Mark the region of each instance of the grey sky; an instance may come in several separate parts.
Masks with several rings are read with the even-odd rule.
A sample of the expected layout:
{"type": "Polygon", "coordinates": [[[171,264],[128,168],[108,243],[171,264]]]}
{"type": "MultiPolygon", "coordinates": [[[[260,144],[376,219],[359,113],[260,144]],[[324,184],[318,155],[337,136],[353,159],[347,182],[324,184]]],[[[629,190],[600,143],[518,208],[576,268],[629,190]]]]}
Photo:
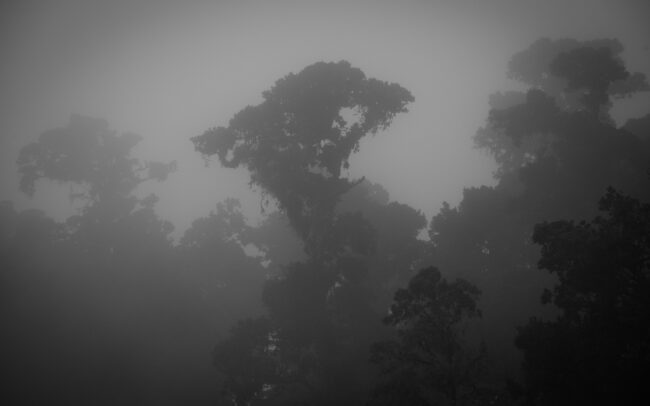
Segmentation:
{"type": "MultiPolygon", "coordinates": [[[[47,129],[65,125],[72,112],[106,119],[117,132],[131,131],[146,137],[136,152],[146,159],[177,160],[180,168],[165,184],[149,187],[161,196],[159,212],[184,229],[190,220],[207,213],[217,201],[232,195],[246,199],[245,209],[253,215],[260,203],[248,189],[246,173],[222,169],[214,162],[206,167],[188,140],[212,126],[226,125],[230,117],[246,105],[259,103],[262,93],[281,77],[317,61],[347,60],[371,77],[399,83],[412,92],[416,100],[409,113],[398,117],[388,131],[364,142],[360,153],[352,159],[351,177],[365,176],[384,185],[394,198],[432,215],[445,199],[455,205],[465,186],[491,183],[491,160],[471,147],[471,137],[485,119],[489,93],[514,87],[505,77],[508,58],[542,36],[583,38],[618,37],[625,46],[629,68],[650,74],[650,8],[645,1],[564,0],[544,1],[244,1],[19,1],[0,5],[0,135],[0,200],[13,199],[18,207],[41,207],[64,217],[67,189],[46,184],[32,201],[18,194],[15,162],[19,149],[47,129]]],[[[624,110],[629,116],[642,113],[636,106],[650,104],[647,97],[628,102],[624,110]]]]}

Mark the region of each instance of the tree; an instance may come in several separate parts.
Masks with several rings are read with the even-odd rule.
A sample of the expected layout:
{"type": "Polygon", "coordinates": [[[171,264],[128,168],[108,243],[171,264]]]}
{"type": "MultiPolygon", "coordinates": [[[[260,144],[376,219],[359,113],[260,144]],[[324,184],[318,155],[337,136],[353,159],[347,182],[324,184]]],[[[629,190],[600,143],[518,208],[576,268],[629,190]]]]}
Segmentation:
{"type": "Polygon", "coordinates": [[[94,252],[101,251],[108,257],[142,255],[152,256],[154,251],[168,248],[170,244],[169,235],[173,229],[171,223],[160,220],[154,212],[154,206],[158,199],[153,195],[143,198],[137,198],[134,192],[139,185],[149,180],[164,181],[176,167],[176,163],[144,162],[132,156],[132,150],[143,138],[133,133],[118,134],[110,129],[106,120],[76,115],[72,115],[67,126],[46,131],[36,141],[22,148],[17,163],[21,178],[20,183],[22,191],[29,195],[33,195],[36,181],[42,179],[71,184],[70,199],[82,202],[80,213],[68,220],[69,226],[75,230],[74,235],[79,244],[94,252]],[[155,244],[147,248],[144,243],[155,244]]]}
{"type": "Polygon", "coordinates": [[[542,246],[542,255],[538,266],[558,276],[558,283],[553,289],[544,291],[542,302],[556,305],[563,312],[556,321],[544,321],[534,318],[518,331],[517,344],[525,353],[524,369],[530,397],[550,405],[605,402],[618,403],[639,399],[644,389],[643,377],[650,364],[650,245],[650,205],[610,189],[600,201],[600,208],[605,214],[588,222],[560,221],[539,223],[535,228],[534,241],[542,246]]]}
{"type": "Polygon", "coordinates": [[[175,250],[175,255],[182,279],[196,296],[194,300],[201,305],[196,308],[196,314],[204,314],[218,335],[225,335],[239,319],[260,316],[263,312],[261,297],[262,288],[267,272],[257,259],[246,254],[245,248],[247,235],[256,231],[245,222],[239,201],[231,198],[217,204],[215,211],[210,212],[208,216],[197,219],[184,234],[175,250]]]}
{"type": "Polygon", "coordinates": [[[415,272],[429,264],[431,260],[430,245],[419,237],[420,232],[427,226],[426,219],[422,213],[407,205],[391,200],[387,191],[380,185],[364,180],[357,185],[342,197],[337,209],[337,213],[361,213],[362,217],[370,223],[375,233],[375,248],[366,266],[371,271],[367,276],[366,281],[374,295],[374,308],[381,314],[389,307],[396,289],[406,285],[415,272]]]}
{"type": "MultiPolygon", "coordinates": [[[[195,262],[188,262],[183,250],[174,248],[170,237],[171,225],[155,213],[156,196],[137,197],[137,187],[148,180],[163,180],[174,168],[173,164],[145,162],[136,157],[133,150],[141,138],[131,134],[118,135],[102,120],[74,115],[64,127],[44,132],[36,141],[24,147],[18,159],[23,191],[33,193],[41,179],[67,183],[71,189],[71,198],[81,203],[78,212],[64,223],[58,223],[35,210],[18,213],[5,203],[1,205],[0,277],[2,281],[2,321],[8,332],[2,352],[9,390],[5,397],[21,404],[40,404],[54,400],[70,404],[205,404],[215,400],[218,392],[214,385],[216,372],[208,362],[218,324],[223,318],[216,317],[208,299],[204,302],[195,262]]],[[[212,269],[213,279],[233,275],[218,266],[228,264],[250,266],[226,282],[236,286],[261,267],[246,256],[240,246],[226,242],[238,221],[236,210],[224,210],[216,224],[226,229],[203,238],[199,231],[189,234],[186,241],[201,254],[211,243],[229,254],[201,263],[200,270],[212,269]],[[224,227],[230,221],[233,227],[224,227]]],[[[224,306],[239,317],[248,315],[234,300],[224,306]]],[[[256,296],[261,291],[262,271],[250,279],[257,280],[256,296]]]]}
{"type": "Polygon", "coordinates": [[[221,396],[224,404],[241,405],[248,405],[254,398],[264,396],[263,392],[264,388],[271,385],[276,378],[275,362],[272,357],[273,349],[269,342],[269,336],[272,332],[269,322],[266,318],[240,320],[233,328],[229,338],[220,342],[213,351],[213,361],[220,373],[221,385],[221,396]]]}
{"type": "Polygon", "coordinates": [[[561,107],[570,111],[585,110],[602,121],[609,121],[609,112],[613,99],[627,97],[637,92],[650,90],[644,74],[638,72],[632,73],[627,70],[621,57],[624,47],[617,39],[601,39],[586,41],[580,41],[573,39],[563,39],[553,40],[542,38],[533,43],[528,49],[513,56],[509,66],[509,76],[554,97],[561,107]]]}
{"type": "Polygon", "coordinates": [[[408,287],[397,291],[388,316],[384,317],[384,323],[397,329],[398,341],[388,341],[375,344],[373,350],[373,360],[381,365],[382,372],[387,378],[378,388],[372,403],[393,404],[404,404],[404,394],[411,404],[437,404],[441,401],[453,405],[464,404],[463,399],[468,397],[476,378],[483,355],[481,351],[472,351],[464,341],[463,327],[468,320],[481,316],[476,303],[481,292],[474,285],[462,279],[458,279],[451,283],[444,279],[435,267],[421,269],[410,281],[408,287]]]}
{"type": "Polygon", "coordinates": [[[267,390],[262,392],[263,383],[250,392],[259,396],[254,400],[290,404],[357,404],[365,398],[369,382],[368,347],[381,325],[371,303],[372,292],[367,281],[372,270],[369,266],[377,248],[377,231],[364,212],[336,210],[341,198],[363,181],[352,181],[343,176],[350,155],[357,150],[361,139],[387,127],[395,115],[406,111],[406,105],[414,99],[407,90],[397,85],[366,78],[362,71],[343,61],[336,63],[317,63],[277,81],[271,89],[263,93],[264,100],[259,105],[246,107],[231,119],[228,126],[209,130],[192,140],[196,149],[205,155],[216,155],[223,166],[232,168],[243,166],[249,171],[251,185],[262,188],[266,201],[274,199],[303,244],[307,259],[287,265],[283,271],[265,284],[263,298],[273,330],[277,378],[267,390]]]}
{"type": "Polygon", "coordinates": [[[130,155],[131,149],[142,140],[141,136],[131,133],[118,134],[110,128],[105,120],[77,115],[72,115],[67,126],[44,132],[37,141],[26,146],[21,150],[18,162],[22,191],[30,195],[34,192],[35,182],[42,178],[63,182],[70,182],[87,186],[82,195],[74,195],[75,198],[85,198],[96,201],[116,195],[128,195],[140,183],[148,179],[165,180],[169,173],[175,169],[175,163],[142,162],[130,155]]]}
{"type": "Polygon", "coordinates": [[[431,220],[430,235],[434,248],[434,261],[447,275],[461,276],[476,284],[483,292],[480,303],[489,353],[502,365],[502,373],[514,376],[519,356],[512,343],[516,332],[513,326],[525,323],[532,313],[544,318],[554,317],[557,310],[551,306],[541,307],[535,297],[541,286],[552,286],[554,275],[538,272],[539,247],[532,243],[532,231],[535,224],[559,218],[582,220],[596,215],[598,199],[610,185],[625,193],[642,200],[650,199],[650,191],[646,185],[650,148],[649,139],[642,135],[643,121],[617,128],[610,116],[610,109],[615,100],[649,89],[644,75],[628,71],[621,57],[623,46],[616,40],[579,41],[567,39],[555,40],[541,39],[514,56],[509,65],[509,76],[525,86],[527,90],[493,95],[486,125],[477,132],[474,138],[475,145],[493,156],[498,166],[495,174],[496,186],[466,189],[458,206],[454,208],[446,206],[431,220]]]}
{"type": "Polygon", "coordinates": [[[231,119],[228,127],[218,127],[192,139],[197,150],[206,155],[217,155],[223,166],[233,168],[242,166],[249,170],[251,184],[258,186],[277,200],[281,209],[285,211],[295,230],[305,239],[314,234],[329,221],[339,196],[351,187],[352,183],[341,176],[342,169],[347,168],[350,155],[358,149],[360,140],[364,137],[388,126],[395,115],[406,111],[406,105],[414,99],[407,90],[397,85],[366,78],[361,70],[351,67],[348,62],[342,61],[337,63],[315,63],[297,74],[291,74],[277,81],[274,87],[263,93],[264,101],[259,105],[246,107],[231,119]]]}

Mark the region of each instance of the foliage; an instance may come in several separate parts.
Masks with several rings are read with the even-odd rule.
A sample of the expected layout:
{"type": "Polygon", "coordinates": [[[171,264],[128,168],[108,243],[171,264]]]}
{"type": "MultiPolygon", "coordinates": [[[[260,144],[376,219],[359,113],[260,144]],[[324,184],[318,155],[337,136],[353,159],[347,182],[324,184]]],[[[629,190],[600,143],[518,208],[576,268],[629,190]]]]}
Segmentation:
{"type": "Polygon", "coordinates": [[[621,43],[615,39],[602,39],[586,41],[580,41],[573,39],[561,39],[553,40],[542,38],[533,43],[528,49],[514,55],[509,64],[509,73],[510,77],[555,97],[561,108],[569,110],[583,109],[600,118],[606,118],[606,111],[610,106],[613,98],[627,97],[637,92],[650,90],[649,86],[644,75],[638,72],[630,73],[625,67],[621,55],[624,49],[621,43]]]}
{"type": "Polygon", "coordinates": [[[541,321],[534,318],[518,332],[517,345],[524,351],[526,379],[531,396],[539,398],[543,404],[573,404],[578,401],[589,403],[607,401],[611,403],[637,400],[643,389],[642,377],[650,364],[650,329],[647,322],[650,314],[650,205],[610,189],[600,201],[600,208],[606,215],[597,217],[590,222],[557,221],[540,223],[535,227],[534,240],[543,247],[539,266],[558,276],[558,283],[552,291],[546,290],[542,298],[543,302],[552,303],[563,311],[556,321],[541,321]]]}
{"type": "MultiPolygon", "coordinates": [[[[398,85],[367,78],[360,70],[343,61],[336,63],[317,63],[277,81],[275,85],[263,94],[264,100],[260,105],[246,107],[232,118],[228,126],[210,130],[193,139],[196,149],[206,155],[216,154],[224,167],[244,166],[249,171],[251,184],[259,187],[274,199],[302,243],[306,257],[302,261],[286,264],[283,270],[264,285],[263,299],[273,331],[274,360],[276,371],[275,381],[259,382],[257,389],[249,391],[257,402],[278,402],[282,404],[355,404],[365,399],[372,375],[367,361],[369,344],[378,337],[381,326],[375,305],[385,302],[388,267],[375,274],[373,268],[390,256],[392,265],[402,261],[412,265],[420,251],[407,247],[424,224],[422,215],[409,208],[375,202],[363,194],[354,210],[338,209],[339,201],[354,190],[365,190],[364,180],[353,182],[342,176],[351,154],[357,150],[361,139],[387,127],[395,115],[406,110],[406,104],[414,100],[409,92],[398,85]],[[403,224],[404,247],[382,245],[392,230],[380,224],[392,221],[398,225],[400,214],[410,221],[403,224]],[[265,384],[273,386],[262,391],[265,384]]],[[[269,246],[253,238],[248,239],[266,252],[269,246]]]]}
{"type": "Polygon", "coordinates": [[[449,283],[435,267],[421,269],[410,281],[408,287],[397,291],[388,315],[383,322],[397,329],[398,341],[388,341],[375,344],[373,348],[373,360],[381,365],[382,373],[388,377],[379,387],[374,400],[391,404],[400,404],[385,398],[395,388],[400,394],[404,390],[415,404],[431,404],[442,395],[449,404],[456,405],[468,396],[478,372],[483,355],[480,351],[473,351],[464,343],[463,325],[469,320],[481,315],[476,305],[480,290],[462,278],[449,283]]]}
{"type": "Polygon", "coordinates": [[[218,207],[218,214],[199,220],[188,232],[180,247],[174,247],[170,238],[171,224],[159,218],[155,211],[156,196],[141,198],[136,195],[137,187],[148,179],[162,180],[173,170],[174,164],[143,162],[134,156],[133,150],[141,138],[130,134],[117,136],[103,120],[73,115],[66,127],[44,132],[35,142],[24,147],[18,160],[24,192],[34,192],[40,179],[69,183],[72,191],[71,197],[82,203],[78,213],[63,223],[57,223],[36,210],[19,212],[3,202],[0,211],[0,278],[2,289],[2,320],[7,333],[3,339],[3,376],[7,376],[5,397],[21,404],[42,404],[53,400],[70,404],[206,404],[217,400],[216,376],[208,361],[215,336],[226,331],[236,319],[261,313],[260,293],[264,274],[261,266],[246,255],[242,247],[230,239],[246,227],[235,203],[228,202],[218,207]]]}
{"type": "Polygon", "coordinates": [[[360,139],[388,126],[395,114],[406,111],[406,104],[414,100],[411,94],[399,85],[366,78],[361,70],[351,67],[348,62],[342,61],[337,63],[315,63],[297,74],[291,74],[277,81],[274,87],[263,93],[264,100],[261,104],[244,108],[230,120],[229,126],[209,130],[192,140],[197,150],[206,155],[217,155],[222,165],[232,168],[243,166],[250,172],[251,184],[259,186],[278,201],[281,209],[285,211],[293,226],[303,238],[326,223],[340,195],[353,185],[346,179],[341,178],[341,170],[347,167],[350,154],[358,150],[360,139]],[[346,112],[354,117],[346,119],[346,112]]]}
{"type": "Polygon", "coordinates": [[[143,162],[130,155],[131,150],[142,140],[141,136],[131,133],[118,135],[109,128],[105,120],[76,115],[72,115],[67,126],[44,132],[37,141],[26,146],[21,150],[18,162],[22,191],[30,195],[34,193],[35,182],[42,178],[63,182],[70,182],[88,187],[85,194],[71,196],[77,198],[83,197],[95,201],[128,195],[142,182],[149,179],[164,180],[176,167],[175,162],[166,163],[156,162],[143,162]]]}
{"type": "Polygon", "coordinates": [[[542,307],[535,298],[539,290],[552,285],[556,275],[538,272],[539,247],[533,244],[532,231],[535,224],[558,218],[582,220],[596,214],[597,208],[595,203],[609,185],[644,201],[650,197],[646,182],[650,159],[650,142],[643,132],[643,121],[633,122],[627,127],[617,128],[609,115],[614,101],[649,89],[643,74],[628,71],[621,57],[624,47],[616,40],[579,41],[567,39],[553,40],[541,39],[513,57],[509,65],[509,76],[527,87],[523,92],[511,92],[493,95],[487,122],[474,137],[475,145],[493,156],[498,166],[495,174],[496,186],[467,188],[457,208],[446,206],[431,220],[430,235],[434,248],[434,262],[449,275],[465,277],[483,291],[480,306],[484,313],[485,337],[490,354],[501,366],[503,373],[513,375],[519,356],[512,344],[515,334],[513,326],[523,323],[533,314],[541,318],[553,317],[556,310],[552,306],[542,307]]]}
{"type": "Polygon", "coordinates": [[[363,139],[387,128],[414,98],[407,89],[368,77],[347,62],[317,63],[277,81],[258,105],[244,108],[224,127],[213,128],[192,139],[198,153],[216,155],[223,168],[246,168],[252,185],[263,191],[263,210],[274,200],[278,209],[257,226],[249,225],[237,200],[225,200],[205,217],[196,219],[175,247],[170,237],[172,226],[156,214],[157,196],[137,197],[138,187],[149,180],[163,181],[175,170],[175,163],[144,162],[133,154],[142,137],[128,133],[119,135],[103,120],[73,115],[65,127],[50,130],[22,149],[18,161],[21,190],[32,196],[42,180],[66,183],[81,209],[63,224],[35,210],[17,212],[9,203],[0,202],[0,312],[6,332],[1,353],[10,396],[20,396],[25,404],[40,404],[55,399],[62,403],[279,405],[442,404],[510,404],[504,377],[516,378],[515,325],[530,321],[518,330],[516,344],[524,353],[524,383],[508,382],[511,395],[538,404],[626,402],[641,394],[643,373],[649,368],[649,281],[650,189],[646,186],[650,160],[649,115],[617,126],[610,115],[617,100],[650,89],[644,75],[627,69],[617,40],[540,40],[511,58],[509,76],[524,85],[524,91],[493,94],[486,124],[473,138],[477,147],[494,156],[496,186],[467,188],[457,208],[446,204],[430,222],[429,241],[418,238],[427,221],[421,212],[391,199],[381,185],[346,178],[345,171],[363,139]],[[599,206],[606,213],[587,223],[598,207],[594,204],[610,185],[599,206]],[[217,338],[212,367],[206,361],[217,338]],[[543,304],[536,299],[544,286],[543,304]]]}
{"type": "Polygon", "coordinates": [[[222,397],[227,404],[242,405],[249,404],[253,398],[263,396],[262,389],[267,385],[271,385],[275,380],[275,367],[272,356],[273,350],[268,338],[271,333],[271,328],[268,320],[264,318],[240,320],[233,328],[229,338],[220,342],[213,351],[213,362],[220,373],[222,397]]]}

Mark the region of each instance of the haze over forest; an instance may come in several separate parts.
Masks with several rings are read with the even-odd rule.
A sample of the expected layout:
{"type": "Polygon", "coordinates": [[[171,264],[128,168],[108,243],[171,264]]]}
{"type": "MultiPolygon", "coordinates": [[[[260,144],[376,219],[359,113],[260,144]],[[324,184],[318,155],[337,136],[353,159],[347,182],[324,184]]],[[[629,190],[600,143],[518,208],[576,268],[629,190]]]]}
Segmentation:
{"type": "MultiPolygon", "coordinates": [[[[383,185],[395,199],[406,203],[432,217],[446,200],[455,205],[460,201],[463,187],[493,183],[491,173],[495,168],[493,160],[473,147],[471,138],[487,117],[489,94],[518,87],[506,75],[509,58],[540,38],[617,38],[626,46],[623,55],[631,70],[649,73],[647,7],[644,1],[437,1],[187,1],[66,1],[51,3],[25,1],[3,2],[3,47],[2,82],[0,199],[16,200],[20,207],[36,207],[50,211],[60,220],[69,215],[67,189],[45,184],[33,200],[19,194],[15,163],[19,149],[48,129],[64,126],[71,113],[106,119],[116,131],[135,133],[145,138],[136,151],[144,159],[179,162],[178,169],[164,185],[146,185],[160,195],[159,213],[176,224],[178,238],[194,218],[208,214],[216,202],[232,195],[243,197],[246,212],[255,217],[259,208],[247,185],[247,175],[242,171],[221,171],[216,164],[206,168],[187,140],[210,127],[223,125],[244,106],[259,103],[262,93],[277,79],[317,61],[349,61],[370,76],[398,83],[411,91],[416,99],[409,111],[378,137],[370,138],[352,159],[350,171],[353,177],[364,176],[383,185]],[[397,172],[390,161],[403,162],[397,172]]],[[[642,116],[644,110],[627,104],[628,116],[642,116]]],[[[647,105],[650,98],[644,94],[636,105],[647,105]]]]}
{"type": "Polygon", "coordinates": [[[34,1],[8,2],[0,6],[2,66],[0,70],[0,290],[4,392],[11,404],[186,405],[484,405],[626,403],[644,392],[643,374],[650,366],[650,26],[650,6],[642,1],[252,1],[68,1],[48,3],[34,1]]]}

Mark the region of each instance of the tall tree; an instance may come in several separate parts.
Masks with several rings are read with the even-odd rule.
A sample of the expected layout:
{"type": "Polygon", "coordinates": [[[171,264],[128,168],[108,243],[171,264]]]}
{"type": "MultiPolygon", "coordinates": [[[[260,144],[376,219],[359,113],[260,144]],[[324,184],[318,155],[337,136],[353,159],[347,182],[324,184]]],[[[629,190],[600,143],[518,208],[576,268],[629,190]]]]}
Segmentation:
{"type": "Polygon", "coordinates": [[[261,104],[244,108],[230,120],[229,126],[212,129],[193,139],[196,149],[204,155],[217,155],[222,165],[233,168],[242,166],[249,170],[251,184],[258,186],[277,200],[281,209],[285,211],[296,231],[308,241],[322,233],[318,230],[328,224],[340,195],[354,184],[341,176],[342,169],[347,168],[350,154],[358,150],[360,139],[388,126],[395,115],[406,111],[406,105],[414,99],[407,90],[397,85],[366,78],[361,70],[351,67],[348,62],[342,61],[337,63],[315,63],[297,74],[291,74],[277,81],[274,87],[263,93],[264,100],[261,104]]]}
{"type": "Polygon", "coordinates": [[[449,275],[461,276],[476,284],[483,292],[480,306],[484,313],[485,331],[489,352],[501,361],[510,360],[504,368],[507,373],[514,375],[518,356],[512,344],[515,334],[514,325],[524,323],[530,314],[553,316],[554,309],[540,307],[536,299],[540,286],[551,286],[554,276],[536,271],[540,248],[532,243],[532,230],[536,223],[557,218],[586,219],[596,213],[598,199],[610,185],[637,198],[646,199],[650,196],[645,180],[650,160],[650,142],[631,127],[616,127],[610,115],[612,104],[619,98],[629,96],[649,88],[644,75],[628,71],[621,56],[623,48],[617,40],[578,41],[567,39],[555,40],[541,39],[513,57],[509,66],[509,76],[527,86],[528,90],[494,95],[490,101],[490,111],[486,125],[474,136],[475,145],[491,154],[498,164],[495,187],[467,188],[457,208],[446,206],[432,219],[430,233],[434,249],[435,263],[449,275]]]}
{"type": "MultiPolygon", "coordinates": [[[[376,230],[362,213],[336,210],[341,197],[358,183],[341,176],[351,154],[358,149],[361,139],[387,127],[395,115],[406,110],[406,105],[414,99],[409,92],[398,85],[367,78],[362,71],[341,60],[337,63],[317,63],[277,81],[271,89],[263,93],[263,103],[243,109],[230,120],[229,126],[212,129],[193,139],[196,149],[206,155],[216,154],[224,167],[244,166],[250,173],[251,182],[274,200],[304,244],[307,260],[288,265],[283,273],[266,284],[263,297],[269,312],[269,337],[273,337],[278,378],[264,394],[265,401],[283,399],[283,403],[333,404],[357,404],[365,398],[368,385],[367,347],[372,340],[368,335],[380,327],[371,304],[366,300],[369,296],[365,283],[369,261],[376,251],[376,230]]],[[[261,401],[262,383],[251,379],[260,387],[248,390],[261,401]]],[[[241,329],[234,332],[241,335],[249,330],[241,329]]]]}
{"type": "MultiPolygon", "coordinates": [[[[207,311],[195,278],[197,274],[172,245],[170,224],[155,214],[156,196],[141,198],[136,195],[138,185],[151,180],[163,180],[174,168],[174,164],[143,162],[132,151],[142,138],[132,134],[116,134],[104,120],[74,115],[65,126],[44,132],[36,141],[23,148],[18,159],[23,191],[33,193],[41,179],[69,183],[72,197],[80,204],[79,212],[64,223],[56,223],[41,213],[30,211],[19,213],[3,203],[1,211],[0,274],[3,292],[2,322],[9,332],[2,350],[4,376],[11,376],[6,396],[17,404],[39,404],[53,400],[71,404],[206,404],[218,398],[213,384],[216,374],[207,361],[215,338],[215,316],[207,311]]],[[[192,234],[187,240],[201,240],[194,245],[200,246],[204,241],[192,234]]],[[[214,261],[213,268],[220,271],[219,262],[214,261]]],[[[232,248],[230,258],[238,252],[232,248]]]]}

